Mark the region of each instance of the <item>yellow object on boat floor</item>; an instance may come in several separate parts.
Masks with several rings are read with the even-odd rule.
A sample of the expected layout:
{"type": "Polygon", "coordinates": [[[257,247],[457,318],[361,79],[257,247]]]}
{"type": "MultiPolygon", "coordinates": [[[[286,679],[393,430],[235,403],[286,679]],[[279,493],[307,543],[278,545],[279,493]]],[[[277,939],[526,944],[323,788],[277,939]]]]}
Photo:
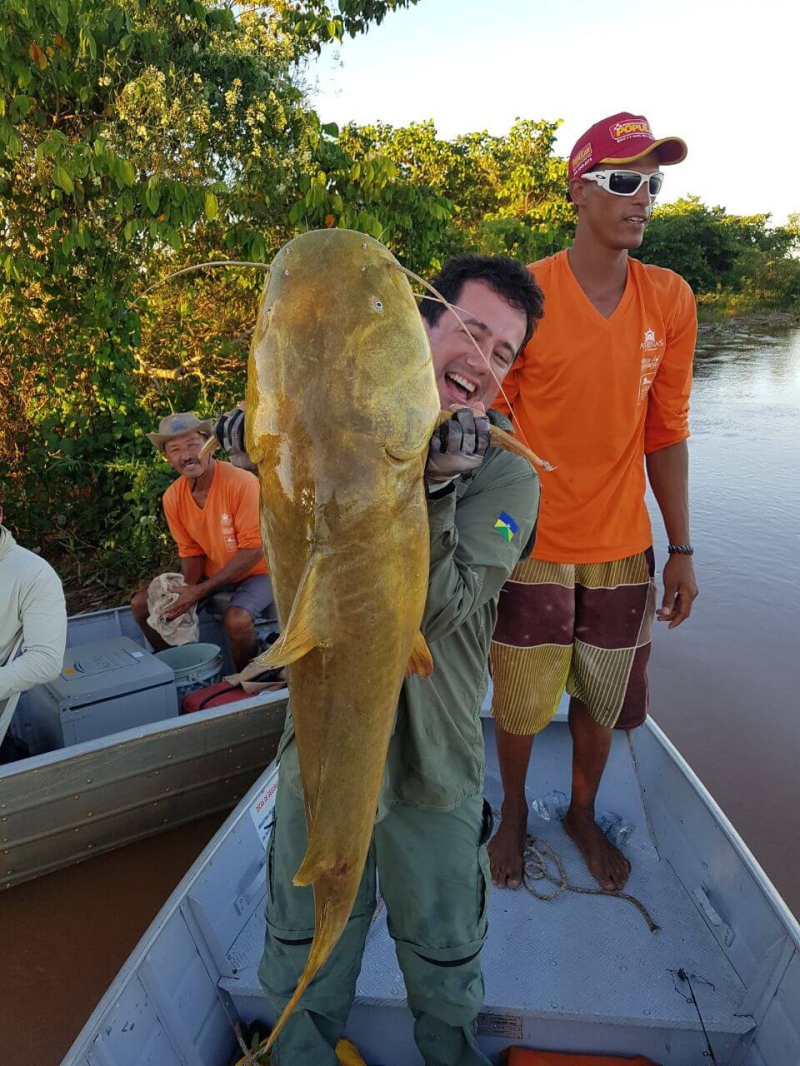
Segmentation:
{"type": "Polygon", "coordinates": [[[346,1040],[340,1040],[335,1049],[337,1057],[343,1066],[366,1066],[366,1064],[353,1044],[346,1040]]]}
{"type": "MultiPolygon", "coordinates": [[[[367,1066],[353,1044],[346,1040],[339,1040],[335,1050],[341,1066],[367,1066]]],[[[260,1045],[258,1051],[249,1056],[241,1057],[234,1066],[248,1066],[248,1061],[253,1061],[264,1066],[269,1062],[268,1058],[262,1060],[261,1056],[265,1052],[267,1040],[265,1039],[260,1045]]]]}

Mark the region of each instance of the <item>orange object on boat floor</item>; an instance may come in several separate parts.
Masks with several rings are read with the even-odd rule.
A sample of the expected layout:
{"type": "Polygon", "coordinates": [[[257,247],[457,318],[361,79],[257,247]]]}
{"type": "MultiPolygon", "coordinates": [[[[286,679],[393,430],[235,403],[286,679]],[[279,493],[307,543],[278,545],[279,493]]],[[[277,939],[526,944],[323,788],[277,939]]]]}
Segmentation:
{"type": "Polygon", "coordinates": [[[596,1056],[543,1051],[518,1047],[508,1049],[507,1066],[659,1066],[651,1060],[641,1056],[633,1058],[614,1056],[596,1056]]]}

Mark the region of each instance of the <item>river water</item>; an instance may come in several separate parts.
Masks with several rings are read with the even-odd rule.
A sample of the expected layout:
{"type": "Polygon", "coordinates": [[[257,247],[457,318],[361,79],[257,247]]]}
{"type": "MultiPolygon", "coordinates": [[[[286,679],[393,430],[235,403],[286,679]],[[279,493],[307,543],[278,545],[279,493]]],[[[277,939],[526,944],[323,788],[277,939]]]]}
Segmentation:
{"type": "MultiPolygon", "coordinates": [[[[745,333],[732,328],[703,335],[696,363],[691,439],[693,536],[701,595],[689,620],[672,633],[657,625],[651,673],[653,714],[714,795],[796,914],[800,915],[800,719],[798,700],[800,644],[795,633],[794,607],[800,598],[800,476],[800,331],[745,333]]],[[[56,1066],[109,983],[176,883],[222,820],[217,815],[0,894],[4,946],[0,956],[0,1062],[56,1066]]],[[[664,560],[664,534],[654,509],[655,546],[661,565],[664,560]]]]}
{"type": "MultiPolygon", "coordinates": [[[[800,649],[795,612],[800,592],[800,329],[775,332],[730,330],[701,334],[692,398],[691,485],[693,539],[700,594],[690,619],[672,633],[657,625],[652,660],[652,712],[728,815],[795,914],[800,914],[800,674],[800,649]]],[[[657,510],[651,500],[657,556],[663,565],[666,540],[657,510]]]]}

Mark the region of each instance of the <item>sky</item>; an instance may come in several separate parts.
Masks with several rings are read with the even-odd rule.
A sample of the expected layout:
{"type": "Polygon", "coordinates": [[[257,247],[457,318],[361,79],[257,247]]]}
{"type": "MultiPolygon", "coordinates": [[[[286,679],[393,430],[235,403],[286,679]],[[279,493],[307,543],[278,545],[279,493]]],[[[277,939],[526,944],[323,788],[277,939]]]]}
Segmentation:
{"type": "Polygon", "coordinates": [[[662,202],[694,193],[709,205],[720,205],[737,214],[771,213],[778,224],[800,209],[800,49],[800,6],[793,0],[636,0],[421,0],[415,8],[393,13],[363,36],[328,49],[306,72],[322,121],[365,124],[379,120],[396,126],[432,118],[443,138],[484,129],[497,136],[506,133],[517,117],[563,121],[555,151],[567,155],[574,141],[597,120],[623,110],[646,115],[656,136],[678,135],[689,144],[687,161],[667,169],[662,202]]]}

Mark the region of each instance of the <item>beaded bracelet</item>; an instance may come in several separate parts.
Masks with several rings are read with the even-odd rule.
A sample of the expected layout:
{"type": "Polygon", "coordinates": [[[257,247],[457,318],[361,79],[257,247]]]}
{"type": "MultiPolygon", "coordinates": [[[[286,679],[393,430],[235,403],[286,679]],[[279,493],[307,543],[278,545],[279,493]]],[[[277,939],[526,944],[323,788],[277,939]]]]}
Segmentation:
{"type": "Polygon", "coordinates": [[[694,553],[693,547],[689,545],[677,545],[669,544],[667,550],[670,555],[679,554],[692,556],[694,553]]]}

